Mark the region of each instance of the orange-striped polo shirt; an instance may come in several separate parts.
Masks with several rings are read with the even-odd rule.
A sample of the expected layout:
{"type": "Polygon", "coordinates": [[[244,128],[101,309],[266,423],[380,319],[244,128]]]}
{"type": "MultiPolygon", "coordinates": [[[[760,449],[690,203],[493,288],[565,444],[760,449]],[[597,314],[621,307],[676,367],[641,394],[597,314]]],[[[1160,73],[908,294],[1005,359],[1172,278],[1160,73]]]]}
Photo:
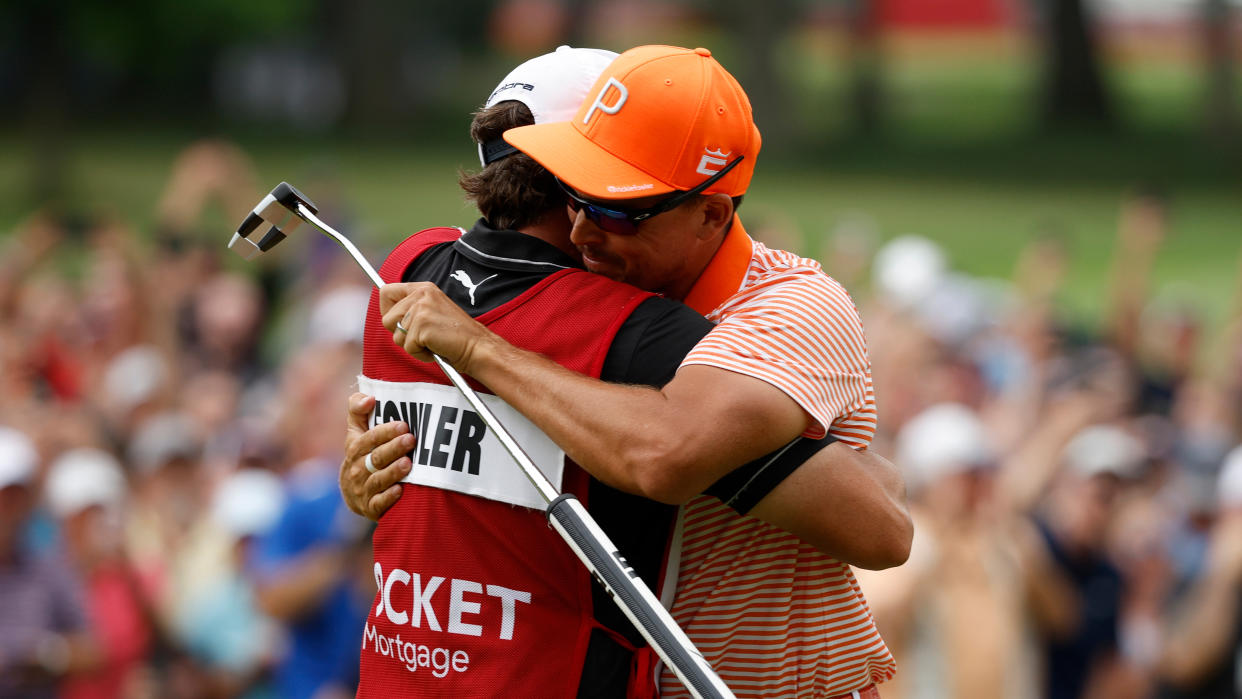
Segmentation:
{"type": "MultiPolygon", "coordinates": [[[[680,557],[673,616],[738,697],[833,697],[891,679],[896,663],[875,628],[871,613],[849,566],[821,553],[790,534],[753,517],[743,517],[713,498],[699,495],[683,507],[677,535],[680,557]]],[[[752,241],[735,218],[733,228],[685,302],[718,324],[682,363],[712,365],[761,379],[785,391],[816,420],[806,436],[821,437],[825,431],[856,449],[866,447],[875,431],[876,413],[866,343],[856,308],[846,291],[815,262],[752,241]]],[[[662,698],[689,696],[667,668],[660,677],[662,698]]]]}

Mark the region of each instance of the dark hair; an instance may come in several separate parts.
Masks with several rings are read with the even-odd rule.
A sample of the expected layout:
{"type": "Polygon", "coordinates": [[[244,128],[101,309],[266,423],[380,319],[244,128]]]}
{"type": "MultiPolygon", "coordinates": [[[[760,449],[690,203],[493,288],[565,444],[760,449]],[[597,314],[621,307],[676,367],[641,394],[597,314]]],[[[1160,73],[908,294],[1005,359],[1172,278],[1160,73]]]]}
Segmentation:
{"type": "MultiPolygon", "coordinates": [[[[492,163],[473,173],[460,172],[459,184],[466,194],[467,200],[473,203],[492,227],[500,229],[521,229],[534,223],[548,212],[565,204],[564,196],[551,173],[525,154],[518,152],[492,163]]],[[[501,138],[505,130],[534,123],[534,119],[527,105],[516,101],[504,101],[475,113],[470,130],[471,136],[476,143],[484,143],[501,138]]]]}

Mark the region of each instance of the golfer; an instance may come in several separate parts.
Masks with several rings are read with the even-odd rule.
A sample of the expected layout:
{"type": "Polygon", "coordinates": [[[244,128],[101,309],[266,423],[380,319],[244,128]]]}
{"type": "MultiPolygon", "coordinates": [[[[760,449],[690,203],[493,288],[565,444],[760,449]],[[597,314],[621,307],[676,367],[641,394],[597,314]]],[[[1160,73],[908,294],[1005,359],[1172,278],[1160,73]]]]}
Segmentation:
{"type": "MultiPolygon", "coordinates": [[[[403,498],[382,518],[374,537],[376,600],[364,629],[360,697],[395,693],[427,695],[642,696],[653,691],[652,656],[615,606],[597,589],[569,550],[547,527],[542,508],[482,424],[435,369],[409,358],[380,324],[376,300],[368,317],[362,388],[373,424],[395,420],[415,426],[423,437],[416,446],[407,433],[368,449],[360,461],[374,469],[409,451],[403,498]]],[[[589,50],[564,48],[521,66],[501,83],[471,126],[485,168],[461,182],[486,216],[465,235],[458,229],[429,229],[409,238],[390,255],[380,273],[387,279],[430,279],[499,334],[532,347],[577,372],[655,386],[668,381],[684,354],[705,335],[711,324],[682,305],[582,271],[570,243],[564,196],[550,175],[499,139],[507,127],[570,115],[610,56],[589,50]]],[[[638,571],[655,587],[674,510],[609,488],[562,460],[561,450],[504,405],[492,407],[540,464],[554,464],[549,475],[559,488],[579,495],[638,571]]],[[[713,490],[730,501],[760,498],[778,482],[771,474],[787,473],[830,441],[796,444],[722,480],[713,490]]]]}
{"type": "MultiPolygon", "coordinates": [[[[875,686],[896,670],[848,566],[766,522],[743,517],[712,497],[695,495],[726,474],[730,464],[760,456],[799,438],[833,437],[854,449],[865,449],[875,429],[875,409],[864,335],[850,296],[814,262],[752,242],[734,212],[751,179],[760,141],[745,93],[707,50],[649,46],[626,51],[604,71],[571,121],[516,128],[504,138],[550,170],[560,181],[577,215],[571,235],[588,269],[682,300],[718,324],[690,353],[673,379],[660,390],[604,383],[572,372],[532,352],[519,349],[468,317],[431,284],[392,284],[379,294],[385,326],[409,354],[422,359],[438,353],[524,414],[580,465],[606,484],[665,502],[685,502],[673,547],[679,573],[673,616],[738,696],[876,696],[875,686]]],[[[684,695],[670,672],[661,677],[661,696],[684,695]]]]}

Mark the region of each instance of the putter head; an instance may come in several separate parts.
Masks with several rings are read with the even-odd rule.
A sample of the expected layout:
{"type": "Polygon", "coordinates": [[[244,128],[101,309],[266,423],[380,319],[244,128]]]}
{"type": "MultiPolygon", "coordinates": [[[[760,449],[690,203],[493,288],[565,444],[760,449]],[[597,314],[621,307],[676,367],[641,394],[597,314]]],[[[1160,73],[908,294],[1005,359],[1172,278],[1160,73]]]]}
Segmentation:
{"type": "Polygon", "coordinates": [[[263,199],[246,218],[238,228],[229,243],[229,248],[248,260],[253,258],[269,250],[284,239],[300,225],[301,220],[296,214],[299,203],[313,214],[317,214],[318,209],[306,196],[286,182],[282,182],[267,195],[263,199]],[[256,243],[251,236],[265,223],[271,226],[256,243]]]}

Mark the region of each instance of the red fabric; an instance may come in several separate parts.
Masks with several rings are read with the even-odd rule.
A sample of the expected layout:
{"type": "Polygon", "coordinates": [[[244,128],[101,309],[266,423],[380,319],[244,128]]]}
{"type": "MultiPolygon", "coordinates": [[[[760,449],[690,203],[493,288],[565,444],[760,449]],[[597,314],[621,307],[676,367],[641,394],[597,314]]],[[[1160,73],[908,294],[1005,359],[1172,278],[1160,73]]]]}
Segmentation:
{"type": "Polygon", "coordinates": [[[136,670],[147,657],[151,649],[152,633],[144,613],[133,578],[119,565],[106,565],[93,572],[88,581],[88,609],[93,632],[103,652],[104,662],[102,667],[91,673],[72,676],[63,683],[59,696],[63,699],[109,699],[127,696],[136,670]]]}
{"type": "MultiPolygon", "coordinates": [[[[475,697],[512,696],[575,697],[593,620],[589,574],[547,522],[544,512],[424,486],[405,484],[401,499],[381,519],[372,539],[378,591],[368,614],[361,657],[359,697],[436,696],[475,697]],[[452,600],[461,600],[461,622],[472,626],[449,628],[452,600]],[[425,598],[428,587],[438,585],[426,606],[413,603],[415,582],[425,598]],[[390,592],[391,607],[383,604],[384,589],[395,569],[399,571],[390,592]],[[404,623],[395,623],[388,613],[409,615],[404,623]],[[441,630],[432,630],[428,607],[441,630]],[[528,592],[530,603],[519,600],[528,592]]],[[[478,318],[511,343],[542,354],[575,371],[597,377],[614,335],[636,306],[651,295],[579,270],[558,270],[513,301],[478,318]]],[[[384,381],[449,384],[437,366],[409,358],[379,321],[378,292],[373,292],[366,322],[364,346],[364,375],[384,381]]],[[[385,282],[399,281],[411,262],[427,248],[459,237],[457,229],[430,229],[409,238],[391,254],[379,272],[385,282]]],[[[562,490],[574,492],[586,504],[588,475],[570,462],[566,464],[562,490]]]]}
{"type": "Polygon", "coordinates": [[[946,29],[953,30],[1002,28],[1013,24],[1016,15],[1011,4],[1000,0],[938,0],[932,3],[921,0],[881,0],[877,10],[882,26],[894,28],[919,29],[946,29]]]}

